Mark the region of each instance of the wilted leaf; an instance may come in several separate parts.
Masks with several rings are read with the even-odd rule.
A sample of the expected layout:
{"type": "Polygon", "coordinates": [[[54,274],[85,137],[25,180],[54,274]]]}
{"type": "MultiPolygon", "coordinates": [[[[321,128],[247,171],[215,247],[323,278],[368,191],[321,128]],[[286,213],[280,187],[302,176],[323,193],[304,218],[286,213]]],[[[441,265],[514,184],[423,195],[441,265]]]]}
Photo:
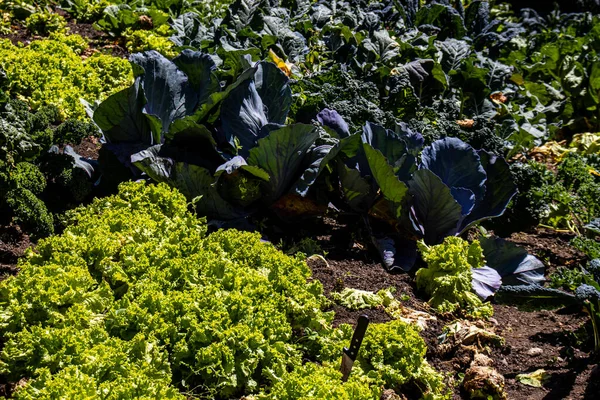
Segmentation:
{"type": "Polygon", "coordinates": [[[539,369],[535,371],[527,374],[519,374],[516,376],[516,380],[521,383],[528,386],[535,387],[542,387],[543,384],[549,377],[547,373],[544,369],[539,369]]]}
{"type": "Polygon", "coordinates": [[[473,128],[475,121],[472,119],[465,119],[463,120],[458,120],[456,121],[458,125],[462,128],[468,129],[473,128]]]}

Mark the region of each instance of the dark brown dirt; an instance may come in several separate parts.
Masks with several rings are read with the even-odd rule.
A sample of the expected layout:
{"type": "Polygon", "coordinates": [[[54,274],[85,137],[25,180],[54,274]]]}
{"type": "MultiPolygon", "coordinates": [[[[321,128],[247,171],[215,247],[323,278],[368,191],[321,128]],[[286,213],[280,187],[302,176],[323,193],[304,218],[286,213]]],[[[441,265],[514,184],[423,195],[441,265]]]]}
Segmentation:
{"type": "MultiPolygon", "coordinates": [[[[410,278],[407,274],[393,275],[386,273],[379,263],[368,264],[355,260],[346,260],[340,261],[332,260],[324,261],[320,259],[312,259],[307,261],[313,272],[313,279],[319,280],[323,284],[324,292],[328,297],[331,292],[340,291],[345,287],[375,292],[392,287],[396,289],[396,296],[400,297],[404,293],[413,293],[410,284],[410,278]]],[[[353,311],[335,304],[332,309],[335,313],[334,326],[344,323],[354,324],[361,314],[366,314],[372,322],[386,322],[392,320],[386,312],[378,309],[353,311]]]]}
{"type": "MultiPolygon", "coordinates": [[[[77,34],[87,39],[91,48],[81,56],[86,57],[90,55],[94,52],[99,52],[113,55],[117,57],[127,58],[129,54],[125,48],[120,45],[116,40],[105,33],[94,28],[93,24],[77,22],[76,20],[71,19],[69,15],[60,9],[54,11],[64,16],[67,20],[68,34],[77,34]]],[[[36,40],[43,39],[45,36],[33,35],[22,23],[16,22],[11,26],[12,30],[10,34],[0,35],[0,38],[9,39],[15,46],[19,43],[26,45],[30,44],[32,40],[36,40]]]]}
{"type": "Polygon", "coordinates": [[[85,158],[96,160],[97,158],[98,160],[99,150],[101,146],[97,137],[89,137],[84,139],[83,139],[81,143],[77,146],[73,146],[75,152],[85,158]]]}
{"type": "MultiPolygon", "coordinates": [[[[495,317],[481,326],[503,337],[506,342],[504,346],[491,345],[479,350],[462,345],[448,351],[441,351],[439,340],[445,325],[452,321],[452,317],[436,315],[438,321],[429,321],[427,330],[420,332],[428,347],[427,358],[434,367],[452,377],[448,382],[454,389],[453,399],[468,398],[454,382],[459,382],[473,359],[475,352],[482,351],[492,359],[494,368],[504,376],[507,396],[511,400],[540,399],[600,399],[600,373],[596,366],[599,360],[591,357],[592,334],[588,316],[577,308],[548,311],[527,311],[504,305],[494,305],[495,317]],[[547,370],[548,378],[540,389],[520,384],[515,378],[517,374],[532,372],[539,369],[547,370]],[[531,356],[527,352],[534,348],[541,348],[541,354],[531,356]]],[[[345,287],[373,291],[391,287],[396,288],[395,296],[404,304],[416,310],[427,311],[428,307],[420,294],[415,292],[414,279],[408,274],[393,275],[386,272],[380,264],[375,262],[364,246],[353,239],[346,224],[337,224],[325,221],[323,235],[315,237],[325,251],[330,251],[325,262],[317,257],[307,261],[313,272],[313,278],[321,282],[327,297],[333,291],[340,291],[345,287]],[[351,256],[343,260],[344,252],[351,256]]],[[[561,265],[576,266],[584,260],[583,254],[567,245],[572,235],[538,227],[531,233],[514,234],[510,240],[523,246],[542,259],[551,270],[561,265]]],[[[336,314],[334,325],[345,323],[354,324],[360,314],[367,314],[373,322],[384,322],[391,319],[382,309],[352,311],[338,305],[333,305],[332,309],[336,314]]]]}
{"type": "Polygon", "coordinates": [[[570,232],[558,231],[541,227],[535,227],[532,232],[528,233],[521,232],[512,234],[508,240],[526,248],[529,252],[542,260],[548,268],[548,272],[552,272],[557,266],[575,267],[581,264],[585,264],[586,256],[580,251],[574,248],[569,245],[570,240],[574,238],[575,234],[570,232]]]}
{"type": "Polygon", "coordinates": [[[498,323],[498,331],[507,341],[504,349],[495,349],[493,356],[495,367],[506,377],[506,389],[509,399],[598,399],[600,395],[600,380],[591,376],[596,360],[591,359],[589,342],[583,342],[587,336],[585,333],[589,320],[586,314],[577,309],[568,309],[553,311],[523,312],[514,307],[495,305],[495,318],[498,323]],[[518,382],[515,378],[517,374],[532,372],[543,368],[548,374],[548,379],[541,388],[529,387],[518,382]],[[528,354],[532,348],[541,349],[536,356],[528,354]]]}
{"type": "Polygon", "coordinates": [[[24,255],[25,251],[31,244],[29,236],[21,231],[17,225],[0,225],[0,280],[3,280],[6,276],[15,274],[18,270],[16,266],[18,261],[18,258],[24,255]]]}

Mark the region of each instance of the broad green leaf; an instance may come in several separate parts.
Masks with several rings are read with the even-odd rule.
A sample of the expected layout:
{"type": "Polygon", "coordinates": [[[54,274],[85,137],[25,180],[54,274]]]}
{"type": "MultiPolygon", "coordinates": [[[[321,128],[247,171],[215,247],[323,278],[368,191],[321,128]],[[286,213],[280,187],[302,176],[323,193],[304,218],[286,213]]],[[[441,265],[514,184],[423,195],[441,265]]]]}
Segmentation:
{"type": "Polygon", "coordinates": [[[265,184],[266,188],[266,201],[271,202],[275,201],[290,189],[294,178],[298,176],[302,165],[308,151],[318,137],[318,133],[313,125],[295,124],[286,126],[270,132],[268,136],[258,140],[256,147],[251,148],[248,159],[248,164],[259,167],[267,172],[270,177],[269,183],[265,184]]]}
{"type": "Polygon", "coordinates": [[[353,168],[349,168],[342,162],[338,160],[338,172],[340,180],[340,188],[346,202],[352,210],[363,213],[367,212],[371,205],[372,200],[371,191],[371,185],[363,178],[358,170],[353,168]]]}
{"type": "Polygon", "coordinates": [[[131,56],[131,62],[142,68],[144,72],[141,78],[141,84],[147,101],[143,109],[144,113],[157,117],[161,121],[162,132],[167,132],[170,124],[176,119],[193,114],[198,103],[198,94],[188,82],[188,77],[172,62],[156,51],[151,51],[143,53],[137,53],[131,56]]]}
{"type": "Polygon", "coordinates": [[[383,29],[375,32],[371,38],[364,40],[362,44],[367,51],[373,54],[376,60],[385,63],[391,63],[399,54],[399,46],[397,42],[389,36],[388,30],[383,29]]]}
{"type": "Polygon", "coordinates": [[[436,42],[436,47],[441,51],[441,57],[440,62],[443,67],[445,72],[448,72],[452,70],[458,70],[463,62],[471,53],[471,46],[463,40],[459,40],[450,38],[442,42],[436,42]]]}
{"type": "Polygon", "coordinates": [[[416,26],[425,25],[432,25],[441,29],[441,31],[438,35],[439,40],[443,40],[448,37],[461,38],[466,35],[466,31],[463,19],[459,13],[452,6],[436,3],[432,4],[428,4],[420,8],[416,15],[416,26]]]}
{"type": "Polygon", "coordinates": [[[414,198],[414,208],[419,223],[422,227],[424,232],[424,239],[427,244],[438,244],[447,236],[456,234],[458,224],[462,217],[462,209],[452,195],[450,188],[443,183],[441,179],[428,169],[420,169],[413,174],[413,178],[408,184],[410,193],[414,198]]]}
{"type": "Polygon", "coordinates": [[[169,158],[160,156],[160,152],[163,145],[159,144],[148,148],[148,149],[141,151],[131,156],[131,163],[145,173],[156,182],[169,182],[173,165],[173,160],[169,158]]]}
{"type": "Polygon", "coordinates": [[[215,180],[209,170],[195,165],[178,162],[173,167],[170,183],[185,195],[188,200],[198,199],[195,205],[198,214],[220,220],[231,220],[243,217],[245,214],[236,208],[220,196],[217,189],[214,184],[215,180]]]}
{"type": "Polygon", "coordinates": [[[309,152],[307,156],[310,164],[309,165],[295,184],[293,190],[296,193],[303,197],[307,195],[309,190],[322,172],[327,166],[339,153],[341,149],[339,143],[335,145],[326,144],[314,147],[309,152]]]}
{"type": "Polygon", "coordinates": [[[210,55],[185,49],[178,56],[173,59],[173,63],[183,72],[186,74],[189,83],[191,87],[196,93],[198,104],[204,104],[208,99],[211,94],[220,91],[220,87],[219,80],[215,73],[217,67],[210,55]]]}
{"type": "Polygon", "coordinates": [[[232,5],[229,12],[230,12],[229,18],[230,18],[236,31],[239,31],[250,25],[252,21],[262,2],[262,0],[236,0],[232,5]]]}
{"type": "Polygon", "coordinates": [[[589,92],[591,97],[596,104],[600,104],[600,63],[595,61],[592,65],[589,77],[589,92]]]}
{"type": "Polygon", "coordinates": [[[140,142],[148,144],[153,144],[152,133],[148,121],[142,112],[145,102],[144,93],[140,85],[140,81],[138,77],[133,85],[114,94],[100,104],[94,112],[93,117],[94,121],[102,131],[104,135],[109,142],[140,142]]]}
{"type": "Polygon", "coordinates": [[[279,124],[284,124],[290,109],[292,102],[292,92],[289,83],[289,79],[274,63],[268,62],[261,62],[256,66],[255,81],[256,90],[267,110],[267,118],[269,122],[279,124]]]}
{"type": "Polygon", "coordinates": [[[191,117],[186,117],[176,120],[169,126],[169,131],[164,137],[169,141],[176,140],[179,142],[206,142],[216,147],[216,143],[210,131],[203,125],[196,122],[195,116],[189,116],[191,117]]]}
{"type": "Polygon", "coordinates": [[[248,79],[232,90],[223,102],[221,109],[221,119],[224,132],[228,141],[233,144],[233,139],[237,138],[241,145],[240,154],[247,155],[249,150],[254,147],[259,137],[262,128],[269,122],[265,113],[263,102],[256,89],[255,83],[253,79],[248,79]]]}
{"type": "Polygon", "coordinates": [[[386,199],[393,203],[396,211],[396,217],[399,217],[402,210],[401,205],[408,191],[406,184],[400,181],[395,174],[392,166],[388,162],[383,154],[379,150],[375,149],[370,145],[366,143],[363,143],[363,148],[373,177],[380,188],[382,193],[386,199]]]}

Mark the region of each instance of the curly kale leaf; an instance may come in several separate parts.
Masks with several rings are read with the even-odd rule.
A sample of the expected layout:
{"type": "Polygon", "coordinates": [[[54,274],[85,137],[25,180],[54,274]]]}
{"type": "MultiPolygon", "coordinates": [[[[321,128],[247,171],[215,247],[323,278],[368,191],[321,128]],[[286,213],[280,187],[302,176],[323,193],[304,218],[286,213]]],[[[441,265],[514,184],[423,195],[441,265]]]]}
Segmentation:
{"type": "Polygon", "coordinates": [[[52,215],[48,210],[44,202],[37,197],[34,193],[27,189],[19,187],[8,192],[5,199],[7,206],[12,210],[14,220],[20,224],[26,229],[32,232],[37,236],[46,236],[52,234],[54,230],[54,220],[52,215]]]}
{"type": "Polygon", "coordinates": [[[91,122],[85,122],[74,119],[69,119],[57,127],[54,133],[54,144],[63,144],[68,143],[74,145],[80,144],[83,139],[94,136],[99,136],[99,132],[97,126],[91,122]]]}
{"type": "Polygon", "coordinates": [[[21,162],[16,165],[14,170],[11,173],[12,182],[15,187],[26,189],[37,195],[41,194],[44,190],[46,186],[46,179],[43,174],[37,166],[28,162],[21,162]]]}
{"type": "Polygon", "coordinates": [[[368,121],[375,122],[384,126],[391,126],[396,120],[392,113],[381,109],[379,89],[375,83],[363,78],[356,77],[353,73],[341,71],[339,67],[335,67],[324,73],[319,73],[290,84],[295,95],[295,100],[289,115],[299,122],[309,122],[316,119],[317,114],[324,108],[332,109],[338,112],[345,121],[349,121],[350,133],[362,130],[362,126],[368,121]]]}
{"type": "Polygon", "coordinates": [[[18,100],[10,100],[4,106],[0,112],[0,155],[11,163],[15,163],[21,161],[31,161],[50,148],[53,143],[53,132],[50,127],[52,123],[56,121],[58,114],[57,110],[54,106],[42,107],[35,113],[31,113],[26,103],[18,100]]]}
{"type": "Polygon", "coordinates": [[[600,179],[593,173],[595,169],[587,163],[585,158],[577,154],[567,153],[562,161],[558,164],[557,174],[550,170],[544,164],[533,161],[525,163],[514,163],[511,167],[513,178],[518,188],[518,193],[505,215],[491,225],[506,232],[522,230],[540,223],[547,224],[559,228],[570,228],[587,223],[600,213],[600,200],[598,196],[600,192],[600,179]]]}
{"type": "Polygon", "coordinates": [[[66,121],[56,129],[52,126],[58,120],[58,109],[53,106],[42,106],[35,112],[31,112],[27,104],[18,100],[10,100],[0,108],[0,176],[0,206],[4,214],[18,223],[38,237],[47,235],[53,232],[53,217],[49,209],[55,211],[79,204],[90,194],[93,184],[86,172],[75,167],[73,160],[68,157],[64,160],[52,156],[48,152],[54,143],[74,142],[79,143],[83,138],[97,133],[94,124],[73,120],[66,121]]]}
{"type": "Polygon", "coordinates": [[[585,254],[591,259],[596,259],[600,258],[600,242],[592,238],[586,238],[579,236],[577,236],[570,241],[570,245],[581,251],[585,254]]]}
{"type": "Polygon", "coordinates": [[[52,233],[54,229],[53,221],[53,217],[42,200],[39,197],[46,187],[46,179],[40,170],[36,165],[26,162],[21,162],[13,166],[4,161],[0,160],[0,211],[6,216],[21,224],[24,229],[33,233],[34,237],[46,236],[52,233]]]}
{"type": "MultiPolygon", "coordinates": [[[[510,166],[512,177],[517,187],[518,192],[512,200],[504,215],[489,224],[502,235],[515,231],[527,229],[532,226],[538,225],[550,212],[549,205],[551,201],[547,188],[551,187],[554,182],[554,176],[552,172],[547,169],[545,165],[534,161],[530,161],[525,163],[518,162],[514,163],[510,166]]],[[[562,186],[554,188],[558,190],[563,190],[562,186]]]]}

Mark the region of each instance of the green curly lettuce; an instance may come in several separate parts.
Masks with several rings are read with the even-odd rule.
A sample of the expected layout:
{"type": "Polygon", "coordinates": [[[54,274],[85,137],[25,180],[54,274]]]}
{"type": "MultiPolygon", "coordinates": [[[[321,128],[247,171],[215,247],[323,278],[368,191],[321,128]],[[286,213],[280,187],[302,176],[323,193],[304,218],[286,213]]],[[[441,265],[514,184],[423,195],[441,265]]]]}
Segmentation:
{"type": "Polygon", "coordinates": [[[483,303],[477,295],[472,291],[472,275],[471,268],[481,268],[484,264],[483,252],[477,239],[471,243],[458,237],[447,237],[441,245],[429,246],[420,240],[418,247],[424,260],[428,266],[417,271],[416,276],[417,286],[425,291],[431,297],[428,303],[440,313],[449,313],[460,312],[476,318],[493,316],[493,307],[488,303],[483,303]]]}
{"type": "Polygon", "coordinates": [[[306,363],[296,369],[274,385],[270,393],[258,396],[256,400],[299,400],[312,398],[317,399],[328,399],[351,400],[355,399],[374,400],[378,400],[381,396],[379,388],[371,388],[368,380],[353,375],[348,382],[341,382],[342,375],[338,368],[331,366],[322,366],[312,363],[306,363]]]}
{"type": "Polygon", "coordinates": [[[49,39],[35,40],[29,46],[14,45],[7,39],[0,40],[0,67],[5,71],[8,81],[8,92],[23,99],[34,109],[50,104],[58,107],[62,120],[72,117],[83,119],[86,115],[84,107],[80,102],[82,98],[90,102],[103,99],[130,84],[132,79],[131,66],[127,60],[103,54],[95,54],[82,61],[81,54],[87,47],[87,41],[77,35],[52,34],[49,39]]]}
{"type": "Polygon", "coordinates": [[[126,41],[126,48],[131,53],[153,50],[155,50],[169,58],[173,58],[179,53],[174,50],[175,44],[169,39],[170,31],[169,25],[163,25],[156,30],[157,31],[127,29],[124,34],[126,41]]]}
{"type": "Polygon", "coordinates": [[[67,31],[67,23],[64,17],[58,14],[54,13],[47,9],[43,9],[38,12],[35,12],[25,19],[25,25],[31,34],[44,35],[54,32],[59,32],[63,33],[67,31]]]}
{"type": "MultiPolygon", "coordinates": [[[[432,368],[424,358],[427,350],[427,346],[419,334],[420,330],[417,326],[400,320],[395,320],[385,323],[373,323],[369,325],[359,353],[350,376],[350,381],[368,381],[372,387],[381,387],[392,388],[401,394],[406,386],[416,386],[420,391],[424,399],[439,400],[448,399],[452,396],[444,382],[444,377],[432,368]]],[[[317,359],[325,365],[338,366],[343,345],[349,344],[353,333],[353,327],[347,324],[343,324],[317,339],[321,347],[317,359]]]]}
{"type": "MultiPolygon", "coordinates": [[[[70,212],[64,235],[43,239],[21,264],[21,273],[0,283],[0,331],[6,342],[0,354],[0,371],[11,379],[28,378],[28,384],[17,391],[16,398],[25,398],[41,386],[46,393],[59,393],[73,374],[79,374],[91,383],[81,388],[96,394],[133,389],[136,379],[156,377],[157,372],[139,372],[126,366],[147,360],[147,356],[134,353],[116,366],[112,364],[111,347],[139,336],[141,348],[156,347],[162,352],[155,368],[165,374],[164,382],[184,382],[184,387],[227,398],[259,391],[260,387],[279,380],[296,366],[301,365],[303,356],[293,332],[306,327],[319,331],[330,324],[332,315],[321,311],[326,301],[319,282],[306,283],[310,270],[302,259],[289,257],[259,239],[261,235],[222,230],[206,237],[206,224],[188,212],[185,197],[163,185],[147,187],[140,183],[122,184],[119,195],[95,200],[90,207],[70,212]],[[95,370],[88,361],[95,350],[95,365],[106,370],[95,370]]],[[[158,389],[138,396],[162,398],[158,389]]]]}
{"type": "MultiPolygon", "coordinates": [[[[97,398],[99,393],[105,394],[103,398],[114,399],[154,398],[182,400],[186,398],[173,387],[170,382],[171,372],[165,350],[154,341],[138,334],[129,341],[116,338],[107,338],[103,332],[96,328],[83,329],[78,335],[72,328],[64,328],[65,338],[73,339],[84,338],[92,340],[73,341],[67,345],[80,351],[80,357],[77,361],[77,365],[70,365],[53,373],[57,366],[51,366],[37,371],[39,375],[35,380],[16,392],[15,398],[19,400],[31,400],[43,398],[71,398],[86,399],[97,398]]],[[[32,329],[40,335],[40,339],[49,342],[59,342],[65,339],[52,335],[37,326],[32,329]]],[[[46,354],[46,356],[58,360],[63,354],[46,354]]]]}
{"type": "Polygon", "coordinates": [[[354,310],[367,309],[374,308],[378,306],[387,306],[394,298],[393,294],[395,288],[382,289],[376,293],[352,288],[345,288],[340,292],[332,292],[331,295],[332,299],[341,305],[349,309],[354,310]]]}
{"type": "Polygon", "coordinates": [[[79,398],[131,399],[136,398],[184,399],[188,397],[223,398],[297,399],[316,398],[347,399],[379,399],[383,385],[401,392],[404,384],[416,384],[426,398],[439,399],[448,398],[440,384],[443,378],[424,361],[426,346],[415,327],[401,321],[371,325],[349,382],[341,384],[338,369],[342,348],[348,345],[353,327],[332,328],[333,313],[323,311],[328,304],[319,281],[309,281],[310,270],[302,258],[287,256],[255,234],[229,230],[207,234],[206,223],[189,212],[185,196],[165,185],[146,185],[140,181],[121,184],[118,195],[94,200],[89,206],[67,212],[65,233],[41,240],[20,262],[21,273],[0,282],[0,333],[5,341],[0,352],[0,373],[11,381],[27,382],[13,393],[14,399],[79,398]],[[321,364],[303,361],[307,359],[318,360],[321,364]]]}

